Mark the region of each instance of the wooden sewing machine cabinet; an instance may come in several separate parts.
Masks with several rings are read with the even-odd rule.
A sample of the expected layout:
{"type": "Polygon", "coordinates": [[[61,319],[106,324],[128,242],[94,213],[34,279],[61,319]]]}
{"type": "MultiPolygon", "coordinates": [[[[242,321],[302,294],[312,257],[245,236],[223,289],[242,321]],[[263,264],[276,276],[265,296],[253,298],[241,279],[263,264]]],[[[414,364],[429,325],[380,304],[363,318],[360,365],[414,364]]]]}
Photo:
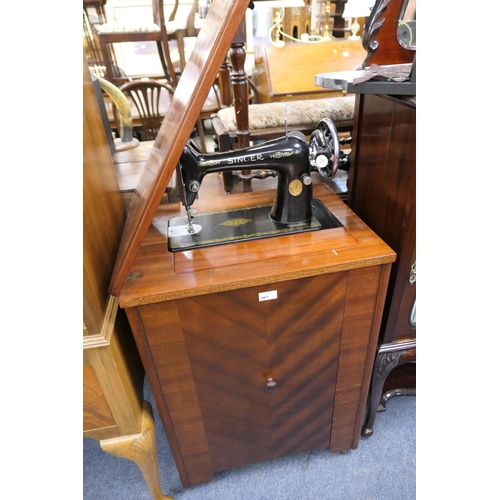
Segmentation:
{"type": "MultiPolygon", "coordinates": [[[[356,448],[358,444],[388,278],[395,255],[340,199],[321,184],[315,187],[315,194],[342,223],[342,227],[172,253],[167,250],[166,231],[168,218],[181,215],[183,209],[180,204],[161,205],[141,245],[119,298],[120,304],[126,311],[184,487],[211,480],[214,472],[306,451],[329,448],[333,453],[356,448]]],[[[225,209],[271,201],[275,191],[259,192],[197,200],[197,211],[225,209]]]]}
{"type": "MultiPolygon", "coordinates": [[[[214,0],[178,85],[184,91],[175,93],[131,200],[109,289],[125,309],[184,488],[211,480],[215,472],[306,451],[326,448],[340,453],[358,446],[391,266],[397,256],[354,212],[322,183],[314,184],[313,197],[320,200],[341,224],[331,228],[174,252],[169,252],[166,238],[168,219],[186,214],[180,203],[160,204],[201,108],[248,6],[239,0],[214,0]]],[[[276,190],[266,190],[230,195],[207,195],[202,184],[194,209],[201,213],[272,203],[276,190]]]]}

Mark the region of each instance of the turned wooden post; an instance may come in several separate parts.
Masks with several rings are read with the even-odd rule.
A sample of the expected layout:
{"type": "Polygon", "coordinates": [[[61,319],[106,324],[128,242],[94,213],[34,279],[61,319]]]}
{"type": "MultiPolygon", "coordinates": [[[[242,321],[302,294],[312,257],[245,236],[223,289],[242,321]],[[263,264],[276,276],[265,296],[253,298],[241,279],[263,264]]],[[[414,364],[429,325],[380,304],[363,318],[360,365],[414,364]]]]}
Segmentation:
{"type": "Polygon", "coordinates": [[[221,97],[221,107],[223,108],[231,106],[232,102],[230,82],[230,74],[231,68],[228,56],[226,57],[220,68],[219,73],[219,85],[221,97]]]}
{"type": "MultiPolygon", "coordinates": [[[[250,139],[248,103],[248,83],[244,65],[246,57],[245,45],[246,37],[246,32],[245,19],[243,19],[233,40],[230,46],[229,55],[232,66],[231,81],[233,92],[233,103],[237,127],[238,148],[248,147],[250,143],[250,139]]],[[[243,192],[252,192],[251,180],[250,176],[247,180],[243,177],[242,182],[243,192]]],[[[242,170],[242,176],[251,175],[251,170],[242,170]]]]}
{"type": "MultiPolygon", "coordinates": [[[[220,68],[218,78],[221,97],[221,108],[230,107],[232,104],[232,96],[230,76],[231,68],[229,57],[226,57],[220,68]]],[[[233,172],[227,171],[222,173],[224,188],[226,193],[230,194],[234,185],[233,172]]],[[[225,144],[221,143],[221,139],[220,137],[218,146],[220,151],[224,151],[230,149],[230,144],[225,144]]]]}

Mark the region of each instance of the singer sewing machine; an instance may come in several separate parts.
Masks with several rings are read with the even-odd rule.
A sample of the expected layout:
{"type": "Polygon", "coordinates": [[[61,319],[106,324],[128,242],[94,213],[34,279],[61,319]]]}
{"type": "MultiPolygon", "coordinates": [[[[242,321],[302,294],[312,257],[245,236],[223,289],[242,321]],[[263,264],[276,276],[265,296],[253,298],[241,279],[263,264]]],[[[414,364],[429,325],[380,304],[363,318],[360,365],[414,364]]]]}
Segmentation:
{"type": "Polygon", "coordinates": [[[316,171],[325,178],[331,178],[338,169],[340,154],[339,138],[335,126],[330,119],[322,119],[308,140],[304,134],[298,131],[285,132],[285,136],[246,148],[222,153],[204,154],[188,143],[185,147],[177,168],[177,180],[186,215],[170,219],[168,229],[168,247],[171,252],[215,245],[244,240],[262,238],[291,233],[339,227],[340,223],[321,201],[313,198],[313,184],[311,172],[316,171]],[[278,178],[276,195],[273,203],[236,209],[199,214],[191,208],[200,190],[203,179],[207,174],[234,170],[235,168],[257,169],[259,177],[274,176],[278,178]]]}

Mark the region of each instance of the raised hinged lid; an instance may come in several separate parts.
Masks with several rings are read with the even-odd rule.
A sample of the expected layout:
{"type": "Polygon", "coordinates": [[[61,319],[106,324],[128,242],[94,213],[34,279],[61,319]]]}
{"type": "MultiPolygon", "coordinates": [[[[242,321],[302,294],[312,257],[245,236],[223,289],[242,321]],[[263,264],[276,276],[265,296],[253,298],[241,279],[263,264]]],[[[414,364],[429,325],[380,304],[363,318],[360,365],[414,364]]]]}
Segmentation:
{"type": "Polygon", "coordinates": [[[174,95],[135,191],[132,196],[110,285],[110,294],[118,296],[133,263],[140,245],[150,225],[160,202],[197,120],[210,89],[217,76],[219,69],[244,18],[246,10],[249,5],[249,0],[213,0],[206,18],[199,33],[192,53],[180,78],[174,95]]]}

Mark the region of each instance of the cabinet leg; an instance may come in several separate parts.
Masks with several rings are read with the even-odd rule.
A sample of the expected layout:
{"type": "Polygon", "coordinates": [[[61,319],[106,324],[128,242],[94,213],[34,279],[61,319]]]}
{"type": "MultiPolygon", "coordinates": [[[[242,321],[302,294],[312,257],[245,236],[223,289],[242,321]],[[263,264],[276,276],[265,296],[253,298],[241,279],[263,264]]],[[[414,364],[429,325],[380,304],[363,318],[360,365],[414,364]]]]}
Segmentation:
{"type": "Polygon", "coordinates": [[[376,357],[368,399],[366,420],[361,432],[362,437],[370,437],[373,433],[373,426],[381,398],[385,380],[389,374],[399,363],[399,359],[401,355],[401,351],[380,353],[376,357]]]}
{"type": "Polygon", "coordinates": [[[141,470],[150,492],[153,500],[173,500],[172,497],[163,494],[160,488],[154,426],[154,421],[151,404],[147,401],[143,401],[142,420],[141,434],[137,434],[110,439],[100,441],[100,445],[103,450],[120,458],[125,458],[131,460],[136,463],[141,470]]]}

